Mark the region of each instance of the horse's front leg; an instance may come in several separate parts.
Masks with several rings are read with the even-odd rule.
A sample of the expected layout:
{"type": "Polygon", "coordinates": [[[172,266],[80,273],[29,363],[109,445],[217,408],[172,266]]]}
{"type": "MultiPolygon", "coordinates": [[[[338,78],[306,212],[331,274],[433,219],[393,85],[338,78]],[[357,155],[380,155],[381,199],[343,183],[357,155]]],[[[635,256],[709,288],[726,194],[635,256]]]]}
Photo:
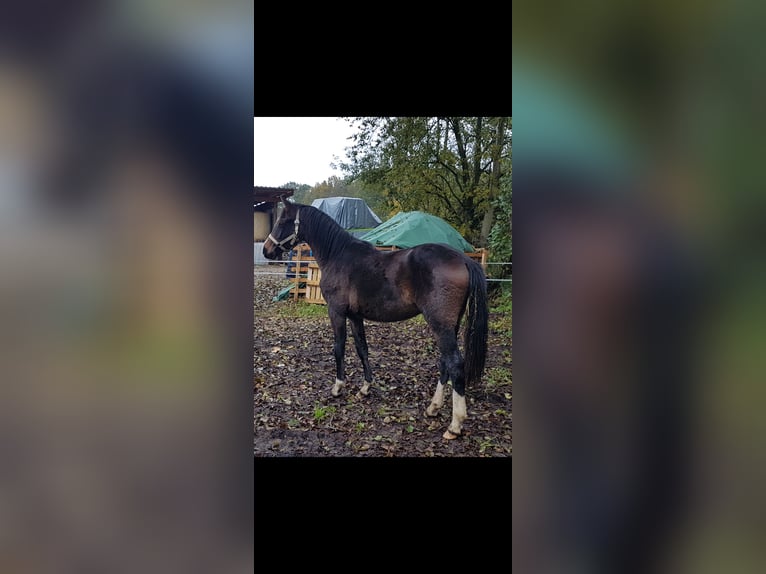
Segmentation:
{"type": "Polygon", "coordinates": [[[363,320],[360,318],[351,317],[351,328],[354,339],[356,349],[363,366],[365,382],[359,391],[363,395],[369,394],[369,387],[372,380],[372,373],[368,359],[368,347],[364,327],[363,320]]]}
{"type": "Polygon", "coordinates": [[[338,396],[345,382],[345,366],[344,357],[347,334],[346,315],[330,308],[329,315],[333,330],[334,340],[333,350],[336,364],[336,379],[331,391],[333,396],[338,396]]]}

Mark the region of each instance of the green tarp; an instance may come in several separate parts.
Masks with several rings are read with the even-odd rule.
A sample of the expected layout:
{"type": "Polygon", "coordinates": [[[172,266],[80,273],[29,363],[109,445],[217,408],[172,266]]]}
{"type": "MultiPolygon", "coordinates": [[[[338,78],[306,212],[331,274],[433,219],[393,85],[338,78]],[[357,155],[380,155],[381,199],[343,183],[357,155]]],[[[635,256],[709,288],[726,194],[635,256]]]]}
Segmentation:
{"type": "Polygon", "coordinates": [[[474,252],[473,248],[450,224],[438,217],[419,211],[401,212],[364,235],[360,238],[377,246],[396,246],[400,248],[407,248],[426,243],[445,243],[462,252],[474,252]]]}
{"type": "MultiPolygon", "coordinates": [[[[272,298],[272,301],[275,302],[285,300],[289,297],[291,291],[295,286],[294,282],[293,284],[281,290],[277,295],[272,298]]],[[[299,286],[303,287],[305,286],[305,282],[299,286]]]]}

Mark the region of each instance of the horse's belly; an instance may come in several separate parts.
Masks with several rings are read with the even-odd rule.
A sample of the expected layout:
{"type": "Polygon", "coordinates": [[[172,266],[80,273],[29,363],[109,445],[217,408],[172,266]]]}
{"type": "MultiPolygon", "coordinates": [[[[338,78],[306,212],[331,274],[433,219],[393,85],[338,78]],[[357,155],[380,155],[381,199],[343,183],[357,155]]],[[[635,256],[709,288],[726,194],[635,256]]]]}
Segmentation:
{"type": "Polygon", "coordinates": [[[349,305],[350,310],[353,313],[370,320],[382,322],[392,322],[404,320],[412,317],[420,313],[420,309],[412,302],[404,301],[399,298],[391,297],[379,297],[361,298],[357,296],[357,293],[352,293],[350,298],[349,305]]]}
{"type": "Polygon", "coordinates": [[[421,312],[417,307],[413,306],[381,307],[377,307],[363,308],[359,310],[359,314],[364,318],[374,321],[383,322],[394,322],[408,319],[417,315],[421,312]]]}
{"type": "Polygon", "coordinates": [[[419,314],[420,310],[409,292],[404,292],[385,276],[371,275],[357,278],[349,287],[348,294],[349,311],[370,320],[382,322],[392,322],[404,320],[419,314]]]}

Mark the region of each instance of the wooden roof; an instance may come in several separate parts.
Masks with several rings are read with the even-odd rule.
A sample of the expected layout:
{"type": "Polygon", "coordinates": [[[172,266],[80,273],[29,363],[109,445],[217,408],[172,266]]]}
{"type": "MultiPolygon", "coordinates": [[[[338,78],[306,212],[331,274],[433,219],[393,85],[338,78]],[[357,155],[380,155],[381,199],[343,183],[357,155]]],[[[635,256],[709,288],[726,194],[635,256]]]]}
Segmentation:
{"type": "Polygon", "coordinates": [[[254,203],[256,204],[264,202],[271,202],[275,203],[279,202],[281,197],[291,197],[294,193],[294,189],[288,188],[254,186],[254,203]]]}

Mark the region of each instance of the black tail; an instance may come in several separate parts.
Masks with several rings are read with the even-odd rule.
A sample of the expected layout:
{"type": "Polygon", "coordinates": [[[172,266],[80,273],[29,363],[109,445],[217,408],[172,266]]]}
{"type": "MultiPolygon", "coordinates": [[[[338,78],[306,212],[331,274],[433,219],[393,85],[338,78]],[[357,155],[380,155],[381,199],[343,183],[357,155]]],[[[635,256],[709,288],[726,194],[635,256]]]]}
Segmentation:
{"type": "Polygon", "coordinates": [[[467,386],[480,383],[485,364],[487,349],[488,323],[488,308],[486,279],[482,267],[477,263],[471,260],[466,263],[470,278],[466,322],[464,334],[464,348],[465,354],[464,369],[465,381],[467,386]]]}

